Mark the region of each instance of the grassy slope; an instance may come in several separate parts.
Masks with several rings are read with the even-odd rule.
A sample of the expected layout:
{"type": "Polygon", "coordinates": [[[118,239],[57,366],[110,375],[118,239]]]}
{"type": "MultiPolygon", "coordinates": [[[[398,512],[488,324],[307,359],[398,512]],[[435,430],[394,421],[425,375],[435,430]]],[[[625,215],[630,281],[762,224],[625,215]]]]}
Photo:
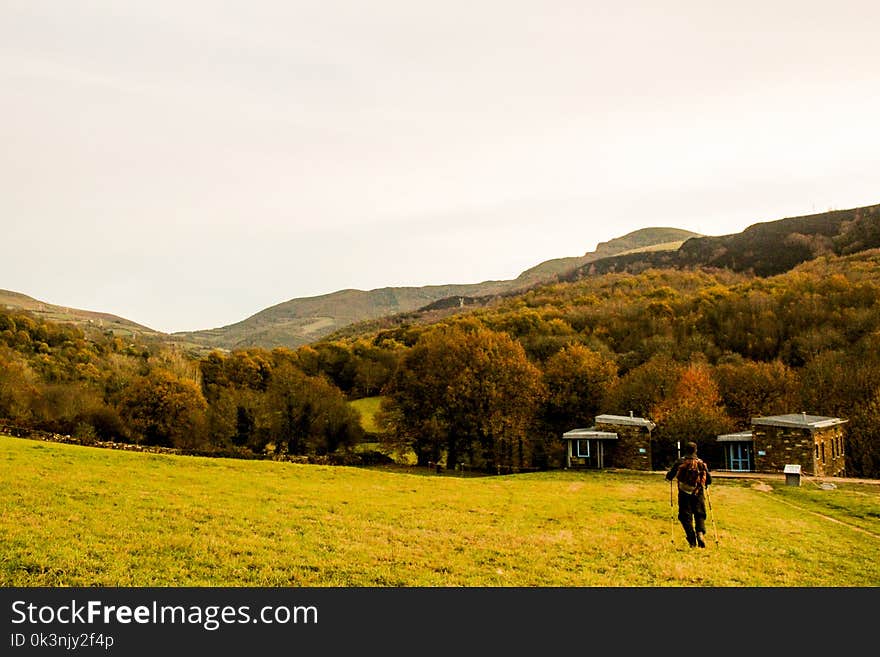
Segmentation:
{"type": "Polygon", "coordinates": [[[495,294],[505,291],[509,285],[505,282],[489,281],[477,284],[386,288],[367,291],[357,290],[342,290],[321,296],[293,299],[265,309],[246,319],[228,326],[206,330],[173,334],[173,338],[207,347],[232,348],[260,347],[271,348],[282,346],[293,348],[316,341],[338,329],[357,321],[368,320],[416,309],[442,298],[461,295],[467,296],[477,293],[495,294]]]}
{"type": "Polygon", "coordinates": [[[540,280],[566,273],[595,260],[616,255],[678,249],[687,239],[701,235],[681,229],[661,227],[641,229],[615,239],[598,244],[596,250],[577,257],[559,258],[543,262],[519,275],[518,280],[529,279],[540,280]]]}
{"type": "Polygon", "coordinates": [[[365,431],[369,433],[376,433],[378,428],[375,422],[375,416],[379,409],[383,398],[379,396],[356,399],[348,403],[359,412],[361,417],[361,424],[365,431]]]}
{"type": "Polygon", "coordinates": [[[719,542],[715,546],[711,520],[708,550],[686,550],[679,527],[672,527],[668,487],[657,473],[558,472],[479,479],[413,475],[361,469],[127,453],[1,437],[0,442],[0,586],[132,585],[384,586],[880,586],[880,487],[850,482],[830,491],[780,486],[761,492],[748,480],[719,480],[711,491],[719,542]]]}

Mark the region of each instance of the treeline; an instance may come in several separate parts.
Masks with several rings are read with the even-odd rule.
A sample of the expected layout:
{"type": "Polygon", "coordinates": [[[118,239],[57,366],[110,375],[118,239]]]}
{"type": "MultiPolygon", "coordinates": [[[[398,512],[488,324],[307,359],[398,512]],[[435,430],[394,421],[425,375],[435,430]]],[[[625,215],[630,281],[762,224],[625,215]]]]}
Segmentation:
{"type": "Polygon", "coordinates": [[[849,256],[820,258],[779,276],[764,278],[721,270],[651,270],[638,274],[611,274],[545,286],[486,308],[463,312],[439,321],[392,326],[357,336],[324,341],[296,349],[250,349],[195,358],[170,345],[134,345],[108,333],[87,337],[78,329],[41,322],[25,314],[0,313],[0,419],[35,428],[93,438],[230,453],[313,455],[346,454],[366,438],[348,400],[383,395],[379,437],[387,451],[412,450],[420,464],[463,465],[492,472],[557,467],[563,463],[561,434],[571,428],[590,425],[598,413],[643,415],[657,422],[655,466],[661,467],[672,458],[676,440],[698,440],[702,452],[720,464],[716,435],[749,427],[752,416],[803,412],[847,418],[847,473],[853,476],[880,477],[880,253],[871,251],[849,256]]]}
{"type": "Polygon", "coordinates": [[[345,384],[348,393],[375,394],[376,378],[388,364],[389,351],[365,347],[366,352],[377,354],[376,361],[363,357],[363,367],[354,367],[356,353],[335,345],[302,348],[298,353],[283,349],[268,351],[258,349],[230,354],[213,353],[198,360],[173,345],[129,343],[111,333],[86,336],[80,328],[36,319],[26,313],[0,312],[0,422],[75,437],[84,442],[97,441],[127,442],[219,454],[270,452],[279,455],[325,455],[347,450],[364,439],[360,419],[331,377],[345,384]]]}
{"type": "Polygon", "coordinates": [[[588,426],[597,413],[637,414],[658,422],[656,466],[672,459],[674,441],[697,439],[703,452],[721,463],[717,434],[749,428],[752,416],[804,412],[848,419],[847,471],[852,476],[880,477],[880,253],[871,251],[851,256],[820,258],[780,276],[763,278],[721,270],[651,270],[638,275],[611,274],[543,287],[497,305],[424,326],[408,325],[378,331],[376,338],[412,345],[395,376],[388,381],[385,417],[389,440],[411,445],[422,460],[459,459],[490,468],[551,467],[561,463],[560,433],[577,426],[588,426]],[[517,366],[504,365],[497,334],[509,339],[505,353],[517,366]],[[477,338],[485,344],[465,357],[460,351],[477,338]],[[467,363],[494,363],[488,371],[467,363]],[[471,378],[475,380],[469,395],[461,391],[471,378]]]}

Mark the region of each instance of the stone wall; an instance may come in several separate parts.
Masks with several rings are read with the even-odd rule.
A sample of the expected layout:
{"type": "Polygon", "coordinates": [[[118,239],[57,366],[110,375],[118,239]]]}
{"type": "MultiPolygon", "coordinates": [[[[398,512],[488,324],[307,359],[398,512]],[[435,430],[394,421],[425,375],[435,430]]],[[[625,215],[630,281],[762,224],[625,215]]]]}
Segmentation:
{"type": "Polygon", "coordinates": [[[606,444],[609,448],[605,457],[605,466],[609,467],[650,471],[652,467],[651,452],[651,434],[645,427],[597,423],[596,430],[618,433],[617,441],[607,441],[606,444]]]}
{"type": "Polygon", "coordinates": [[[817,476],[845,476],[845,448],[843,427],[839,425],[814,432],[815,447],[817,476]]]}
{"type": "Polygon", "coordinates": [[[813,474],[813,453],[814,443],[811,431],[806,428],[784,427],[765,425],[753,425],[753,432],[755,455],[755,469],[759,472],[770,472],[781,473],[787,464],[800,464],[803,474],[813,474]]]}

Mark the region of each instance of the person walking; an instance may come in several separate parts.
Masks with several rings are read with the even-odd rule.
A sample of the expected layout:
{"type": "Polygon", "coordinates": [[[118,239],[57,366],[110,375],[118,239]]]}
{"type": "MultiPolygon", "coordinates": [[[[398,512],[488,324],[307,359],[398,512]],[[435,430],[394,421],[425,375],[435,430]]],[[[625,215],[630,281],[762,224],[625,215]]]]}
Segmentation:
{"type": "Polygon", "coordinates": [[[698,547],[705,548],[706,522],[706,489],[711,483],[712,479],[707,464],[697,456],[697,444],[689,441],[684,447],[682,457],[675,461],[664,478],[671,483],[676,480],[678,489],[678,518],[684,530],[687,541],[691,548],[698,547]]]}

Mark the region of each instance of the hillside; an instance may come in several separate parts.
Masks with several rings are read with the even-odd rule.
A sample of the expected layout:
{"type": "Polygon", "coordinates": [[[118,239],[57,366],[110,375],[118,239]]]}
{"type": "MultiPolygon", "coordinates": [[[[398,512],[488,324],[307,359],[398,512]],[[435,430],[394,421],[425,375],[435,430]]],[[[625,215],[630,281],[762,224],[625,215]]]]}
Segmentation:
{"type": "MultiPolygon", "coordinates": [[[[658,242],[653,246],[647,245],[638,231],[608,243],[599,244],[596,251],[583,257],[548,261],[522,274],[521,278],[534,275],[533,285],[507,291],[502,297],[510,299],[542,285],[540,272],[545,272],[544,283],[556,281],[566,283],[611,273],[637,274],[650,269],[714,269],[763,277],[784,273],[802,264],[824,256],[853,254],[880,247],[880,205],[782,219],[754,224],[740,233],[722,236],[685,235],[675,229],[657,229],[650,235],[658,242]],[[663,243],[664,231],[668,237],[686,237],[683,242],[663,243]]],[[[413,311],[395,316],[387,316],[378,321],[355,323],[329,337],[342,338],[408,323],[428,323],[439,320],[457,311],[459,304],[453,299],[443,299],[413,311]]],[[[476,307],[492,305],[500,296],[487,296],[462,298],[463,306],[476,307]]]]}
{"type": "Polygon", "coordinates": [[[7,310],[26,311],[32,314],[38,318],[58,323],[69,323],[74,324],[85,330],[112,331],[119,336],[162,336],[160,332],[129,320],[107,313],[90,311],[50,304],[20,293],[7,290],[0,290],[0,308],[7,310]]]}
{"type": "Polygon", "coordinates": [[[215,329],[173,334],[173,338],[205,347],[229,349],[251,347],[273,348],[281,346],[294,348],[318,340],[350,325],[426,308],[441,307],[456,307],[475,299],[483,299],[525,290],[537,284],[549,282],[589,262],[626,252],[640,252],[657,248],[676,249],[687,239],[698,236],[693,232],[672,228],[645,228],[598,245],[596,250],[577,257],[556,259],[544,262],[522,273],[515,279],[468,284],[413,287],[390,287],[366,291],[350,289],[319,296],[293,299],[268,308],[240,322],[215,329]]]}
{"type": "Polygon", "coordinates": [[[637,273],[649,268],[711,267],[749,273],[764,277],[782,273],[802,263],[824,255],[844,255],[880,247],[880,205],[876,205],[758,223],[732,235],[695,237],[686,241],[676,251],[646,252],[621,254],[587,263],[561,277],[567,280],[613,272],[637,273]]]}
{"type": "MultiPolygon", "coordinates": [[[[808,262],[828,256],[842,256],[867,252],[880,246],[880,205],[876,205],[758,223],[739,233],[722,236],[692,236],[683,242],[623,249],[611,254],[601,243],[594,253],[584,257],[549,261],[528,271],[556,272],[550,280],[566,283],[612,273],[638,274],[650,269],[686,270],[703,268],[764,277],[782,274],[808,262]]],[[[428,323],[439,320],[455,312],[457,304],[448,299],[436,302],[412,312],[394,317],[389,316],[378,322],[354,324],[330,337],[347,337],[405,323],[428,323]]],[[[464,298],[464,305],[471,307],[489,306],[499,297],[484,296],[464,298]]],[[[536,282],[532,287],[508,291],[503,297],[510,299],[542,285],[536,282]]],[[[621,246],[637,232],[619,239],[621,246]]]]}

